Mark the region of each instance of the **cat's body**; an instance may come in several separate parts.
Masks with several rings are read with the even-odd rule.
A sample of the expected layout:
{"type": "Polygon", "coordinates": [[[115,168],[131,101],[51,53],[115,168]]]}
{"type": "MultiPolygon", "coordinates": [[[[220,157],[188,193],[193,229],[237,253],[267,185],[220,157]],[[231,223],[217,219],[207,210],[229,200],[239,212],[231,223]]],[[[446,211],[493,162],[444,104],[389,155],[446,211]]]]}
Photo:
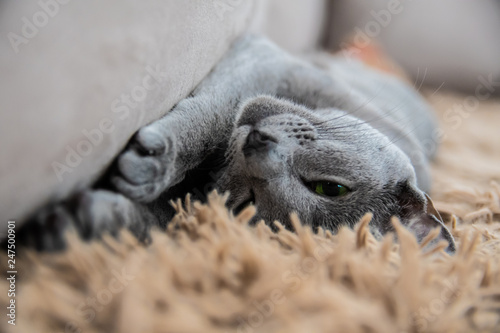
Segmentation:
{"type": "MultiPolygon", "coordinates": [[[[78,196],[69,204],[54,208],[38,221],[55,220],[57,225],[75,224],[82,235],[88,238],[126,226],[141,238],[146,238],[151,225],[165,226],[172,213],[167,200],[190,191],[206,194],[208,181],[221,192],[229,191],[228,208],[239,210],[251,201],[257,208],[256,220],[262,218],[268,222],[279,220],[287,226],[290,212],[297,212],[303,223],[335,231],[342,224],[352,225],[368,212],[373,212],[372,231],[378,235],[391,230],[390,217],[397,216],[421,239],[432,227],[443,226],[441,237],[450,242],[449,251],[454,250],[453,237],[434,215],[427,213],[427,199],[423,191],[428,191],[430,184],[427,164],[433,152],[422,150],[422,141],[431,136],[434,126],[430,110],[416,92],[398,80],[369,70],[357,63],[322,55],[307,61],[291,56],[263,38],[249,36],[239,39],[212,72],[194,91],[163,118],[141,129],[118,159],[111,181],[124,196],[104,190],[90,190],[78,196]]],[[[40,240],[31,235],[31,241],[46,248],[56,237],[53,231],[40,240]]]]}

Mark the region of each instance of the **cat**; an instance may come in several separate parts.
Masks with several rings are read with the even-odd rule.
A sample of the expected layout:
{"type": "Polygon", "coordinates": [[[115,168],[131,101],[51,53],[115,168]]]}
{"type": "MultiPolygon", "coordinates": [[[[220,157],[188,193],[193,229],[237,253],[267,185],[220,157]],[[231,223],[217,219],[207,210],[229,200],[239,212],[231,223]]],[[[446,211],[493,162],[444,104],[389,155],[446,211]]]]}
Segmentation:
{"type": "Polygon", "coordinates": [[[416,91],[400,80],[368,68],[355,61],[321,53],[305,58],[290,55],[263,37],[248,35],[239,38],[212,71],[195,89],[188,98],[181,101],[162,118],[140,129],[117,159],[107,179],[118,192],[105,189],[88,189],[64,203],[48,207],[37,215],[29,228],[24,228],[21,236],[25,242],[39,249],[59,249],[64,247],[64,230],[73,226],[84,239],[99,237],[105,230],[114,234],[126,226],[141,240],[148,241],[151,226],[165,227],[173,213],[168,200],[211,183],[220,192],[229,192],[227,206],[237,213],[250,204],[255,205],[257,212],[253,222],[263,219],[268,223],[278,219],[285,227],[293,229],[289,220],[290,212],[296,212],[303,224],[335,231],[342,225],[353,226],[366,212],[372,212],[371,232],[378,238],[393,229],[390,218],[395,215],[421,240],[435,227],[441,227],[440,238],[449,242],[447,252],[455,252],[454,240],[426,194],[430,189],[429,162],[435,152],[431,149],[425,149],[422,142],[432,134],[436,126],[432,111],[416,91]]]}

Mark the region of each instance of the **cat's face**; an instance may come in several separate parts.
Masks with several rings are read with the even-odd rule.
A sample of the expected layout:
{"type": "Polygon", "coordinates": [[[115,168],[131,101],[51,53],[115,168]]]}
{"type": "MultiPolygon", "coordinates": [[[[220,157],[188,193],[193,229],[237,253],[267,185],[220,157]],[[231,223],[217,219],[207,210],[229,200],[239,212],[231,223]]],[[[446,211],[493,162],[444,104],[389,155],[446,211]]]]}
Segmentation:
{"type": "Polygon", "coordinates": [[[237,210],[252,202],[257,208],[256,220],[263,219],[268,222],[278,220],[290,228],[289,216],[294,210],[304,223],[315,227],[319,226],[335,231],[341,225],[354,225],[366,212],[373,212],[372,230],[382,233],[392,229],[389,222],[391,216],[398,216],[403,220],[412,218],[420,209],[424,214],[425,204],[424,194],[416,188],[415,172],[407,156],[383,135],[364,122],[337,110],[311,111],[304,107],[271,97],[263,96],[249,101],[241,110],[230,142],[227,154],[229,165],[221,179],[219,188],[230,191],[229,207],[237,210]]]}

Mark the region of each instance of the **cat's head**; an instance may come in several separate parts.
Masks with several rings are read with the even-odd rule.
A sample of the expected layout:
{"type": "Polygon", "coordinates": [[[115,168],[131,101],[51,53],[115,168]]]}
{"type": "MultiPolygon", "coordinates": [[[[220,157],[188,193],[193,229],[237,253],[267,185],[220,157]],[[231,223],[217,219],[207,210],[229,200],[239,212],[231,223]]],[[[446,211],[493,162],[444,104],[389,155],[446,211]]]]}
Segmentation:
{"type": "Polygon", "coordinates": [[[310,110],[303,106],[268,96],[261,96],[248,101],[240,110],[227,153],[229,165],[219,183],[219,187],[230,192],[229,206],[237,211],[252,202],[258,210],[255,220],[264,219],[267,223],[278,220],[290,229],[289,217],[291,212],[296,212],[304,224],[311,225],[314,229],[318,226],[334,231],[341,225],[354,225],[366,212],[372,212],[374,216],[370,226],[375,234],[383,234],[393,229],[389,219],[395,215],[421,239],[434,227],[442,226],[441,238],[448,240],[451,244],[448,250],[454,250],[453,237],[438,218],[427,212],[427,200],[425,194],[417,188],[415,172],[407,156],[385,136],[364,122],[338,110],[310,110]]]}

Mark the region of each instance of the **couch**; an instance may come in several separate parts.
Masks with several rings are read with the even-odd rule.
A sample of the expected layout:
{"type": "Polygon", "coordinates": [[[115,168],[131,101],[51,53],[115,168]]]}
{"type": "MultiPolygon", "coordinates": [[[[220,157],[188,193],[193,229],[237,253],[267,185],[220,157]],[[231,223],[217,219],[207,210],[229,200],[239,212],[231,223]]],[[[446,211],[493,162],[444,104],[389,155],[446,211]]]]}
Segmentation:
{"type": "Polygon", "coordinates": [[[0,237],[5,234],[7,220],[16,220],[20,224],[43,205],[62,199],[95,181],[104,171],[138,128],[162,116],[195,87],[222,56],[236,37],[246,32],[267,33],[284,47],[294,51],[304,51],[316,47],[319,42],[325,15],[326,1],[244,0],[190,0],[186,1],[160,0],[116,0],[102,1],[41,0],[37,1],[1,1],[0,6],[0,64],[0,209],[0,237]]]}

